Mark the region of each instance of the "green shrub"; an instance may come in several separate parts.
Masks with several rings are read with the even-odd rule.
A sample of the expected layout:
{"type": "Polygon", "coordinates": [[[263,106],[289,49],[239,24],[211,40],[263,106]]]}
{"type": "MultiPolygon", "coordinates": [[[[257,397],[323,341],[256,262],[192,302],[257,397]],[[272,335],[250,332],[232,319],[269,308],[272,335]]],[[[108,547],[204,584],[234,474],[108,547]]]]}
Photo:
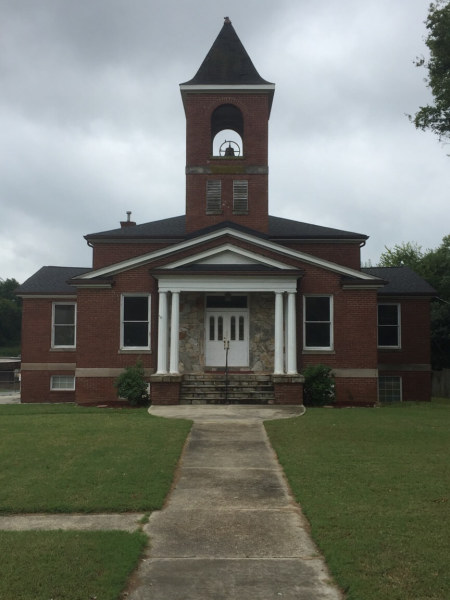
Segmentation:
{"type": "Polygon", "coordinates": [[[149,404],[148,385],[145,379],[144,370],[142,363],[139,359],[135,365],[125,368],[125,370],[116,380],[114,384],[117,390],[119,397],[127,399],[132,406],[144,406],[149,404]]]}
{"type": "Polygon", "coordinates": [[[304,404],[308,406],[321,406],[334,403],[334,379],[332,375],[332,370],[330,367],[319,364],[317,365],[312,365],[304,369],[303,373],[302,373],[305,378],[303,392],[304,404]]]}

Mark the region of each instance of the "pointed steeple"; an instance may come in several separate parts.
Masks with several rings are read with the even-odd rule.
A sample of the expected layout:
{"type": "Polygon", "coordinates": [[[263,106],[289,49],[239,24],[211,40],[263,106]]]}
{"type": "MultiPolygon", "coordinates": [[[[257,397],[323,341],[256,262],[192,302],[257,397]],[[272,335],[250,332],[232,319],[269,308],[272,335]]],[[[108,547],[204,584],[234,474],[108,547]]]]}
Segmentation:
{"type": "Polygon", "coordinates": [[[253,64],[248,54],[240,40],[229,18],[225,16],[225,21],[220,32],[200,67],[195,76],[190,80],[180,85],[232,85],[272,85],[260,76],[253,64]]]}
{"type": "Polygon", "coordinates": [[[260,76],[236,33],[227,16],[222,28],[193,79],[179,85],[186,116],[186,230],[190,232],[225,221],[229,221],[266,233],[268,229],[268,124],[275,86],[260,76]],[[223,149],[228,143],[228,148],[238,149],[237,154],[223,149]],[[222,136],[229,136],[224,142],[222,136]]]}

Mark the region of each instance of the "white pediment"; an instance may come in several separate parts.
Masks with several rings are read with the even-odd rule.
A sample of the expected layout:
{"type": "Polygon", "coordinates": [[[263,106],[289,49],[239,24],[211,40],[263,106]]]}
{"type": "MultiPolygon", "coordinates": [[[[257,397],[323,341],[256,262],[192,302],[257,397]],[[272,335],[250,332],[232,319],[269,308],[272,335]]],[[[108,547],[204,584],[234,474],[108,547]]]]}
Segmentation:
{"type": "Polygon", "coordinates": [[[180,259],[165,266],[166,269],[172,269],[197,265],[248,265],[250,269],[254,265],[263,265],[283,269],[293,269],[293,267],[282,262],[268,257],[257,252],[244,249],[231,243],[227,243],[217,247],[206,250],[195,255],[180,259]]]}
{"type": "Polygon", "coordinates": [[[249,264],[247,265],[261,264],[260,261],[253,260],[248,257],[231,250],[223,250],[205,258],[194,262],[197,264],[212,264],[225,265],[223,264],[232,265],[240,265],[249,264]]]}

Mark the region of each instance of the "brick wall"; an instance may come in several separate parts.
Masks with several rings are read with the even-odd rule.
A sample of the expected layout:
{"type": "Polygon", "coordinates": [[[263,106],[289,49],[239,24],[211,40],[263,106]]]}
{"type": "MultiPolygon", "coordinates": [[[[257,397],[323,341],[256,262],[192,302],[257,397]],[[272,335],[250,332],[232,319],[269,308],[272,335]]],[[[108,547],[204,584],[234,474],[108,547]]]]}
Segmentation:
{"type": "Polygon", "coordinates": [[[114,384],[115,378],[103,377],[79,377],[76,382],[76,400],[78,404],[91,405],[97,405],[102,404],[113,405],[115,404],[120,405],[124,404],[124,401],[119,399],[114,384]]]}
{"type": "Polygon", "coordinates": [[[157,344],[157,305],[158,299],[157,284],[149,272],[148,265],[115,275],[114,284],[111,289],[80,289],[78,297],[78,334],[77,338],[78,356],[77,367],[90,368],[118,368],[133,365],[140,356],[145,368],[153,368],[155,361],[155,351],[157,344]],[[122,293],[151,293],[150,301],[152,306],[151,329],[151,350],[129,351],[120,350],[120,310],[122,293]]]}
{"type": "Polygon", "coordinates": [[[379,349],[379,362],[383,364],[403,364],[407,363],[420,364],[429,364],[431,360],[430,333],[430,302],[428,298],[403,298],[385,297],[379,296],[379,303],[400,303],[401,309],[401,349],[379,349]]]}
{"type": "Polygon", "coordinates": [[[335,406],[374,406],[378,400],[378,381],[376,377],[370,378],[341,378],[337,377],[335,380],[335,406]]]}
{"type": "Polygon", "coordinates": [[[41,403],[52,402],[56,403],[75,402],[75,391],[64,391],[50,390],[51,375],[74,375],[74,371],[66,370],[50,371],[44,370],[40,371],[30,370],[21,370],[21,402],[26,403],[41,403]]]}
{"type": "Polygon", "coordinates": [[[276,242],[282,245],[307,254],[310,254],[319,258],[358,270],[360,269],[360,248],[359,243],[313,243],[305,241],[306,242],[276,242]]]}
{"type": "Polygon", "coordinates": [[[169,244],[165,243],[137,243],[132,241],[127,243],[96,243],[93,247],[93,268],[97,269],[152,252],[160,249],[169,244]]]}
{"type": "Polygon", "coordinates": [[[268,135],[269,99],[266,94],[242,94],[185,94],[184,99],[186,118],[186,230],[191,232],[224,220],[229,220],[264,232],[268,231],[268,179],[267,172],[268,156],[268,135]],[[243,134],[243,154],[239,159],[212,158],[211,117],[215,109],[223,104],[232,104],[241,111],[244,123],[243,134]],[[232,179],[249,180],[248,188],[249,208],[247,215],[234,215],[232,209],[232,179]],[[220,179],[222,183],[222,215],[206,215],[206,179],[220,179]],[[200,168],[203,172],[191,173],[193,168],[200,168]],[[253,172],[256,168],[264,171],[257,174],[253,172]]]}

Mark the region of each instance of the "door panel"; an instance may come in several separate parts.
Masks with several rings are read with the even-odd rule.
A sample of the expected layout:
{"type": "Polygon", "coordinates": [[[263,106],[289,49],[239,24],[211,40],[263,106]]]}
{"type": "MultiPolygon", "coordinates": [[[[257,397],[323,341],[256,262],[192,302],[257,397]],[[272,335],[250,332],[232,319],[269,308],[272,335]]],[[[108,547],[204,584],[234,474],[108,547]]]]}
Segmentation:
{"type": "Polygon", "coordinates": [[[229,339],[228,366],[248,366],[249,359],[248,324],[248,310],[215,310],[207,309],[206,314],[206,328],[205,326],[206,338],[205,346],[206,354],[206,366],[225,366],[226,354],[224,347],[224,339],[229,339]]]}

